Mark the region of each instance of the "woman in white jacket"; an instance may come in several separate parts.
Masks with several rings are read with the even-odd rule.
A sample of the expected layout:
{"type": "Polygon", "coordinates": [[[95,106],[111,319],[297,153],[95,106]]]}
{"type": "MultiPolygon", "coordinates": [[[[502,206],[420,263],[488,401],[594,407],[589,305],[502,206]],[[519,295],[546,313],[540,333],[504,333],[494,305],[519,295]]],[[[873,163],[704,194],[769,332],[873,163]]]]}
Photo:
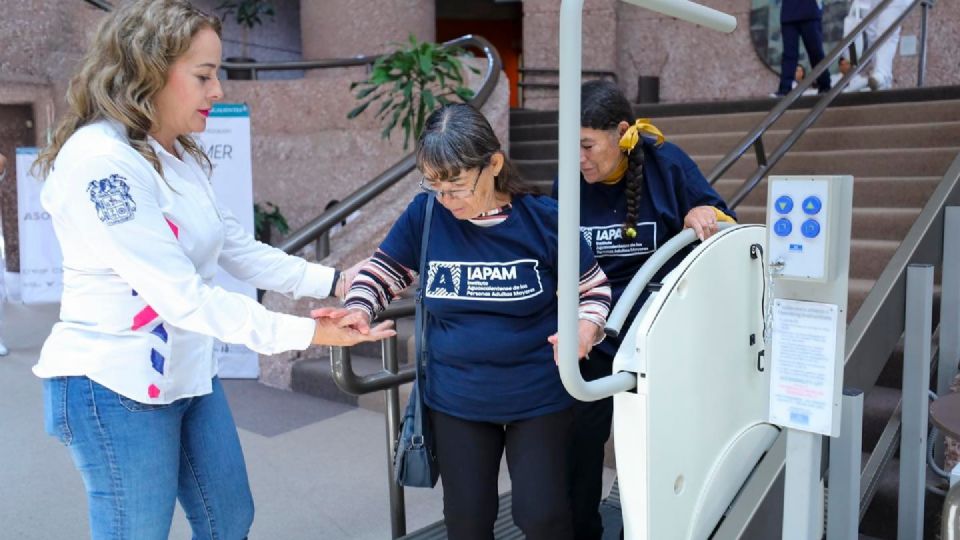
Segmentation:
{"type": "Polygon", "coordinates": [[[211,106],[223,96],[217,76],[221,55],[219,20],[195,9],[187,0],[134,0],[107,15],[66,95],[70,110],[37,162],[45,181],[41,203],[49,213],[63,253],[64,278],[61,317],[45,344],[34,372],[44,380],[47,431],[68,447],[87,488],[92,538],[167,539],[177,498],[191,523],[194,538],[245,538],[253,519],[253,506],[239,438],[219,381],[212,340],[243,344],[262,354],[305,349],[312,344],[348,345],[393,334],[386,325],[374,328],[367,334],[339,328],[334,321],[271,312],[247,297],[211,285],[218,265],[239,279],[259,287],[297,296],[325,297],[335,291],[340,280],[335,269],[312,264],[255,241],[215,199],[208,177],[211,163],[189,133],[203,131],[211,106]]]}

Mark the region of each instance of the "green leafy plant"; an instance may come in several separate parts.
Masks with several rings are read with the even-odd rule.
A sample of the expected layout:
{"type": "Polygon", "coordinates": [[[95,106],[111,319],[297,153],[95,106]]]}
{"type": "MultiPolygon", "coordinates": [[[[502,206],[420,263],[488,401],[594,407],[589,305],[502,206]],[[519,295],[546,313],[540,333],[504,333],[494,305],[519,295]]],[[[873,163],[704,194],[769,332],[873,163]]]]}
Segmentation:
{"type": "Polygon", "coordinates": [[[221,15],[221,20],[225,20],[232,15],[237,24],[248,29],[252,29],[256,26],[263,23],[262,16],[275,17],[275,8],[272,0],[224,0],[215,8],[221,15]]]}
{"type": "Polygon", "coordinates": [[[252,61],[249,57],[249,51],[248,34],[254,27],[264,23],[263,17],[275,17],[275,9],[273,0],[223,0],[215,9],[220,15],[221,20],[225,21],[231,18],[240,26],[242,34],[241,41],[242,45],[241,60],[252,61]]]}
{"type": "Polygon", "coordinates": [[[254,228],[255,238],[259,241],[270,244],[271,230],[274,227],[280,234],[285,234],[289,232],[289,226],[278,206],[270,202],[254,203],[254,228]]]}
{"type": "MultiPolygon", "coordinates": [[[[457,57],[465,54],[463,49],[455,47],[445,48],[432,42],[419,42],[411,33],[408,44],[397,44],[397,50],[376,60],[367,80],[352,83],[350,88],[361,103],[347,114],[348,119],[356,118],[375,102],[379,102],[375,116],[384,126],[381,136],[387,140],[398,125],[404,130],[404,149],[408,148],[409,142],[419,137],[427,116],[434,110],[455,100],[466,101],[473,97],[474,92],[464,85],[462,62],[457,57]]],[[[476,68],[468,67],[473,73],[480,73],[476,68]]]]}

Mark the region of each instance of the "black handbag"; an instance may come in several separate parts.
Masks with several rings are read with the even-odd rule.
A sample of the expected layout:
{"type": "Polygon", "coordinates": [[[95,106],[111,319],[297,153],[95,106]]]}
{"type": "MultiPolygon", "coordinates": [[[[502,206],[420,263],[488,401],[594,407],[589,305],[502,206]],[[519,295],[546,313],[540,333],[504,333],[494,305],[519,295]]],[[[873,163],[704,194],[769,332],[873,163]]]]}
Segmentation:
{"type": "Polygon", "coordinates": [[[428,195],[422,237],[419,268],[420,284],[416,296],[415,328],[416,352],[416,377],[408,404],[402,420],[394,451],[394,479],[398,485],[410,487],[434,487],[438,481],[439,472],[429,416],[423,402],[423,388],[425,376],[425,358],[427,354],[426,331],[426,311],[423,306],[426,252],[435,197],[428,195]]]}

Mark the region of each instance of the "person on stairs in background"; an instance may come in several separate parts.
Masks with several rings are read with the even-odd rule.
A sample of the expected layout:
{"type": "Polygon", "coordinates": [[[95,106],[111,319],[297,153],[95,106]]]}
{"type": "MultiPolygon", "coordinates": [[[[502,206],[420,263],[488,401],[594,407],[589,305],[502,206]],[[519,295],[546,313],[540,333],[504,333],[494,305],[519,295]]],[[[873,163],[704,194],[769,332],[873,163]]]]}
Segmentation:
{"type": "Polygon", "coordinates": [[[307,348],[311,345],[349,345],[395,335],[387,326],[373,327],[366,333],[341,327],[332,318],[315,319],[270,311],[247,296],[226,291],[212,282],[219,267],[253,286],[299,297],[327,297],[347,285],[334,269],[308,262],[256,241],[228,210],[218,205],[210,181],[211,161],[191,134],[204,131],[211,106],[224,96],[217,76],[221,60],[220,20],[198,10],[187,0],[136,0],[120,4],[104,17],[67,92],[68,111],[36,163],[39,178],[45,178],[40,201],[50,216],[63,254],[64,284],[60,317],[43,346],[34,374],[43,379],[46,431],[68,448],[86,488],[90,533],[93,539],[166,540],[178,500],[196,539],[243,539],[252,524],[254,509],[240,439],[219,377],[213,340],[244,345],[263,355],[307,348]]]}
{"type": "MultiPolygon", "coordinates": [[[[679,147],[665,140],[660,131],[644,119],[636,119],[629,101],[612,81],[588,81],[581,88],[580,169],[581,219],[580,230],[610,282],[614,304],[619,300],[627,284],[658,247],[686,228],[692,228],[703,241],[718,231],[718,222],[732,222],[736,216],[709,184],[691,158],[679,147]]],[[[599,512],[605,444],[610,434],[614,402],[611,397],[599,401],[575,403],[573,433],[570,446],[569,469],[575,538],[579,540],[599,540],[604,534],[599,512]]],[[[584,380],[593,380],[611,374],[613,358],[620,345],[619,338],[606,337],[579,364],[584,380]]],[[[660,281],[688,252],[682,251],[665,265],[652,281],[660,281]]],[[[646,298],[645,293],[632,308],[623,328],[629,327],[646,298]]],[[[555,181],[552,196],[557,197],[558,187],[555,181]]]]}
{"type": "MultiPolygon", "coordinates": [[[[4,278],[5,266],[4,253],[0,250],[0,331],[2,331],[3,325],[3,318],[6,300],[6,290],[4,278]]],[[[7,177],[7,158],[0,152],[0,186],[7,177]]],[[[2,340],[2,335],[0,335],[0,356],[5,356],[10,352],[2,340]]]]}
{"type": "MultiPolygon", "coordinates": [[[[893,80],[893,64],[900,38],[901,27],[897,26],[889,38],[879,46],[872,60],[872,67],[868,80],[868,84],[871,90],[884,90],[892,88],[893,80]]],[[[906,9],[911,4],[910,0],[893,0],[880,14],[877,18],[870,22],[865,30],[866,37],[869,44],[876,43],[879,38],[906,9]]],[[[868,9],[872,12],[883,0],[865,0],[868,9]]]]}
{"type": "MultiPolygon", "coordinates": [[[[841,56],[838,62],[838,73],[831,75],[831,84],[834,86],[847,74],[853,69],[853,66],[848,58],[841,56]]],[[[867,79],[860,74],[856,74],[851,79],[847,86],[841,91],[846,92],[857,92],[867,89],[868,85],[867,79]]]]}
{"type": "MultiPolygon", "coordinates": [[[[782,97],[789,93],[792,87],[796,67],[799,61],[799,42],[801,38],[812,66],[816,66],[824,57],[822,41],[822,10],[817,0],[782,0],[780,19],[783,50],[780,75],[780,83],[775,95],[782,97]]],[[[817,79],[817,93],[825,93],[831,88],[829,72],[825,70],[817,79]]]]}

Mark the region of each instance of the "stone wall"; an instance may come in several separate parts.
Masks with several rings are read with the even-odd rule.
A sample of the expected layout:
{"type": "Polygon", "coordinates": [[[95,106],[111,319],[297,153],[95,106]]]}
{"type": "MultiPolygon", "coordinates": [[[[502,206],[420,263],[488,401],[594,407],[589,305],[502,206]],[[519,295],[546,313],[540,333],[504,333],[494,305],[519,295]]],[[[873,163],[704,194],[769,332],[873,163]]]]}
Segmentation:
{"type": "MultiPolygon", "coordinates": [[[[70,76],[76,69],[89,36],[102,16],[102,12],[79,0],[11,0],[3,3],[3,14],[0,18],[0,105],[26,105],[32,107],[34,140],[30,141],[0,137],[0,149],[10,161],[14,161],[14,147],[25,145],[39,146],[45,141],[51,117],[57,117],[63,110],[63,96],[70,76]]],[[[0,210],[6,249],[6,266],[11,271],[19,271],[18,227],[17,222],[17,196],[14,166],[10,167],[8,179],[0,190],[0,210]]]]}

